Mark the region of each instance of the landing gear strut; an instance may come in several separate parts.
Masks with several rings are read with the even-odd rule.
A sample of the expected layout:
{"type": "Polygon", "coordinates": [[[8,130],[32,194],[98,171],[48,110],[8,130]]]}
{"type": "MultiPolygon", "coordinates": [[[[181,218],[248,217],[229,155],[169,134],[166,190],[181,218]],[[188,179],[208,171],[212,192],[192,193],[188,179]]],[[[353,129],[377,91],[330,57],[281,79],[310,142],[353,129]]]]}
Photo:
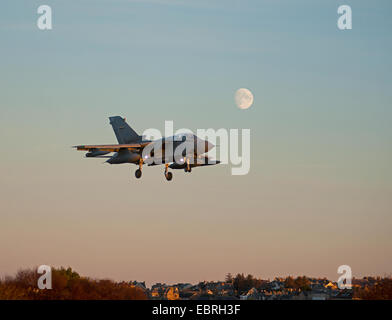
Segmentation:
{"type": "Polygon", "coordinates": [[[184,170],[185,172],[189,172],[189,174],[192,170],[191,165],[190,167],[190,162],[189,158],[186,158],[186,166],[184,170]]]}
{"type": "Polygon", "coordinates": [[[144,160],[140,159],[139,164],[139,170],[138,168],[135,172],[135,176],[137,179],[141,178],[142,174],[142,171],[143,161],[144,160]]]}
{"type": "Polygon", "coordinates": [[[165,170],[164,174],[167,180],[167,181],[171,181],[173,176],[172,172],[169,172],[168,169],[168,164],[165,164],[165,170]]]}

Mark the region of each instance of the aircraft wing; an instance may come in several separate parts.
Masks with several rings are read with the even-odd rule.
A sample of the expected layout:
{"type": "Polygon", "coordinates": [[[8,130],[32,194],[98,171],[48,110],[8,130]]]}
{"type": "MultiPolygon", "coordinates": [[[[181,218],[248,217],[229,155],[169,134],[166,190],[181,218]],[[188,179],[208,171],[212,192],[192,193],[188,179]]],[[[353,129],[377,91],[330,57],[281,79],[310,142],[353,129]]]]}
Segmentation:
{"type": "Polygon", "coordinates": [[[85,145],[73,146],[78,150],[83,151],[97,150],[102,151],[113,152],[117,152],[121,149],[126,149],[131,150],[143,148],[150,142],[145,142],[147,143],[140,143],[124,144],[104,145],[85,145]]]}

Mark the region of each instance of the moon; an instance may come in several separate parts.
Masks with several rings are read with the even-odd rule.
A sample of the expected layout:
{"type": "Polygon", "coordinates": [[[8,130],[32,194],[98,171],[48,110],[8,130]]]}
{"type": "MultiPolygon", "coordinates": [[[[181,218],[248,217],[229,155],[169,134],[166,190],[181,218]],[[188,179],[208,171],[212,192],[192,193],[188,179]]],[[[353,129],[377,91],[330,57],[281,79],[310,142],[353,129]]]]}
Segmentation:
{"type": "Polygon", "coordinates": [[[247,109],[253,104],[254,98],[254,97],[251,91],[245,88],[241,88],[237,90],[235,94],[235,102],[238,108],[243,109],[247,109]]]}

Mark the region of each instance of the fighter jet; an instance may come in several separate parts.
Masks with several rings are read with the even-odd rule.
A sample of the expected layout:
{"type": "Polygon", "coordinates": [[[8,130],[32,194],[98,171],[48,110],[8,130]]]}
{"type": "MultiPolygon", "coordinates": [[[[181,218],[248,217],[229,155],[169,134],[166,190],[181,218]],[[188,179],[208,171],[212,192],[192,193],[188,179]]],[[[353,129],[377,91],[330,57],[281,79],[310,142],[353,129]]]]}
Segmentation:
{"type": "Polygon", "coordinates": [[[137,179],[141,178],[143,165],[146,164],[149,166],[158,165],[165,165],[164,174],[168,182],[172,180],[173,174],[167,169],[184,169],[184,171],[190,173],[194,167],[206,166],[219,164],[221,161],[213,160],[205,154],[215,146],[212,143],[199,138],[195,135],[187,133],[181,134],[152,141],[150,140],[145,140],[132,129],[122,117],[118,116],[109,117],[109,119],[119,144],[107,145],[82,145],[74,146],[77,150],[88,151],[85,156],[89,158],[108,158],[107,163],[112,164],[120,164],[129,163],[137,165],[139,168],[134,172],[137,179]],[[114,153],[110,155],[107,154],[114,153]]]}

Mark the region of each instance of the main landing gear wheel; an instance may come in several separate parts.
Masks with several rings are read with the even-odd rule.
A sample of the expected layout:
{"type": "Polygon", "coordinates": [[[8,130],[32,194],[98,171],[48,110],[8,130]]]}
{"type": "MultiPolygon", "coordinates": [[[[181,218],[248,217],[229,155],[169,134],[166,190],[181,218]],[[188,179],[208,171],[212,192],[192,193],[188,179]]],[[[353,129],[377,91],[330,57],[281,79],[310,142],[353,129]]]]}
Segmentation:
{"type": "Polygon", "coordinates": [[[184,171],[187,172],[191,173],[190,172],[192,171],[191,167],[189,168],[185,167],[184,171]]]}
{"type": "Polygon", "coordinates": [[[172,173],[173,172],[167,172],[165,175],[166,179],[169,181],[171,181],[173,176],[172,173]]]}
{"type": "Polygon", "coordinates": [[[137,179],[141,178],[142,174],[142,171],[139,169],[138,168],[135,172],[135,176],[137,179]]]}
{"type": "Polygon", "coordinates": [[[167,181],[171,181],[173,176],[171,172],[168,171],[168,164],[165,164],[165,169],[164,174],[167,180],[167,181]]]}
{"type": "Polygon", "coordinates": [[[142,175],[142,171],[143,161],[140,157],[139,164],[139,170],[138,168],[135,172],[135,177],[138,179],[140,179],[142,175]]]}

